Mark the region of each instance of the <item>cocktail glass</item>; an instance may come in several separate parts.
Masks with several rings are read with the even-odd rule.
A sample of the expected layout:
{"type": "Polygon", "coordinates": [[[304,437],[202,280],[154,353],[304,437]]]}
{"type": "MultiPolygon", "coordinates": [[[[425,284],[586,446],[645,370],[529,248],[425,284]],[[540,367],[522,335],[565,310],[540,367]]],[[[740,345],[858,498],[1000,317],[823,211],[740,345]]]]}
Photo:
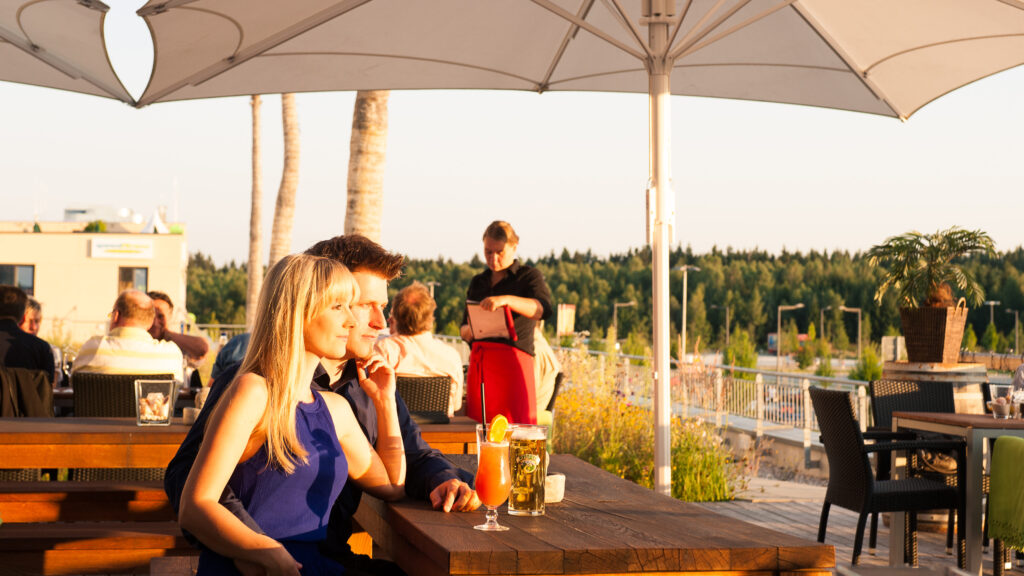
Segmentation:
{"type": "Polygon", "coordinates": [[[497,508],[507,500],[510,492],[511,481],[509,461],[509,441],[512,430],[506,430],[499,442],[492,442],[488,437],[488,428],[481,424],[476,425],[478,464],[475,485],[478,497],[487,509],[485,523],[473,528],[486,531],[505,531],[507,527],[499,525],[497,519],[498,514],[497,508]]]}

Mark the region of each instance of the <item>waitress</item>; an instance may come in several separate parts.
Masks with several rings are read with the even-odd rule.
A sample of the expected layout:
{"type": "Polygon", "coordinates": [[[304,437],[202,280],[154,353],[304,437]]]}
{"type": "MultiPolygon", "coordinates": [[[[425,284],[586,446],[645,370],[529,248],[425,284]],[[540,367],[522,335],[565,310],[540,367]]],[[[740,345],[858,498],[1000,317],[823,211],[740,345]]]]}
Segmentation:
{"type": "Polygon", "coordinates": [[[515,257],[519,239],[509,222],[493,221],[482,235],[487,270],[472,278],[467,293],[467,300],[478,301],[484,310],[493,311],[505,305],[512,313],[516,339],[492,338],[475,341],[466,313],[460,330],[462,338],[472,345],[467,380],[467,396],[466,415],[482,422],[480,394],[482,381],[484,385],[486,416],[488,420],[500,412],[513,423],[536,424],[536,405],[534,375],[534,331],[538,320],[550,318],[552,311],[550,291],[540,271],[519,262],[515,257]]]}

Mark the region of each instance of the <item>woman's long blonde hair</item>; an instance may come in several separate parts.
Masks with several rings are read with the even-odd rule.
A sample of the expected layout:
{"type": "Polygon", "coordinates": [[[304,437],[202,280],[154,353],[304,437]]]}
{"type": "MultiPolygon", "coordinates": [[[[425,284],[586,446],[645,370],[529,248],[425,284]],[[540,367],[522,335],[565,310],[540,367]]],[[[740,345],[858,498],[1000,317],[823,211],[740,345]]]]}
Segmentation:
{"type": "Polygon", "coordinates": [[[267,406],[252,435],[264,435],[269,467],[279,467],[290,475],[298,462],[306,463],[307,452],[300,443],[295,429],[296,411],[301,393],[311,385],[309,381],[300,381],[305,353],[304,332],[306,324],[338,300],[349,306],[357,294],[357,286],[352,275],[344,265],[328,258],[299,254],[284,257],[270,269],[261,291],[250,342],[238,375],[250,372],[260,375],[266,380],[268,391],[267,406]]]}

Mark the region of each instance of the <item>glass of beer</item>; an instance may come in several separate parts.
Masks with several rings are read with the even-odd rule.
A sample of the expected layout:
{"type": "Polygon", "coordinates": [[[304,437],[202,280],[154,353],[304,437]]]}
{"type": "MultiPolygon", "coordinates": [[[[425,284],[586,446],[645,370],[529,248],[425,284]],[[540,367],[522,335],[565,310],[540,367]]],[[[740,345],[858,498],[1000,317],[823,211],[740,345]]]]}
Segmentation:
{"type": "Polygon", "coordinates": [[[510,451],[512,486],[508,504],[508,512],[512,515],[526,515],[530,516],[543,515],[545,511],[545,481],[547,465],[546,445],[548,436],[548,425],[526,425],[518,424],[513,426],[510,451]]]}
{"type": "Polygon", "coordinates": [[[480,423],[476,427],[478,464],[475,485],[478,497],[487,509],[486,520],[484,524],[474,526],[475,529],[487,531],[506,531],[508,527],[499,525],[497,521],[497,508],[508,499],[510,487],[509,454],[509,439],[510,431],[505,430],[500,441],[492,441],[488,436],[489,429],[480,423]]]}

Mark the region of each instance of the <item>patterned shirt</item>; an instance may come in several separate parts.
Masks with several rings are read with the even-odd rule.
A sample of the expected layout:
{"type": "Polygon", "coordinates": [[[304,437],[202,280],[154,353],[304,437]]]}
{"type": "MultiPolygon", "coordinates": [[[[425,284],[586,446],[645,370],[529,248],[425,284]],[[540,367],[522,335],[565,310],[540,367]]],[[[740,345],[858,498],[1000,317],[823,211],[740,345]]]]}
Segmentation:
{"type": "Polygon", "coordinates": [[[448,414],[449,418],[462,407],[463,384],[463,371],[461,357],[452,347],[433,338],[429,331],[414,335],[394,335],[376,342],[376,348],[388,364],[392,366],[397,376],[447,376],[452,378],[448,414]]]}
{"type": "Polygon", "coordinates": [[[169,341],[157,341],[144,329],[133,327],[121,327],[110,330],[107,335],[92,336],[80,349],[72,365],[72,374],[79,372],[115,374],[160,374],[171,373],[177,381],[183,381],[183,356],[177,345],[169,341]]]}

